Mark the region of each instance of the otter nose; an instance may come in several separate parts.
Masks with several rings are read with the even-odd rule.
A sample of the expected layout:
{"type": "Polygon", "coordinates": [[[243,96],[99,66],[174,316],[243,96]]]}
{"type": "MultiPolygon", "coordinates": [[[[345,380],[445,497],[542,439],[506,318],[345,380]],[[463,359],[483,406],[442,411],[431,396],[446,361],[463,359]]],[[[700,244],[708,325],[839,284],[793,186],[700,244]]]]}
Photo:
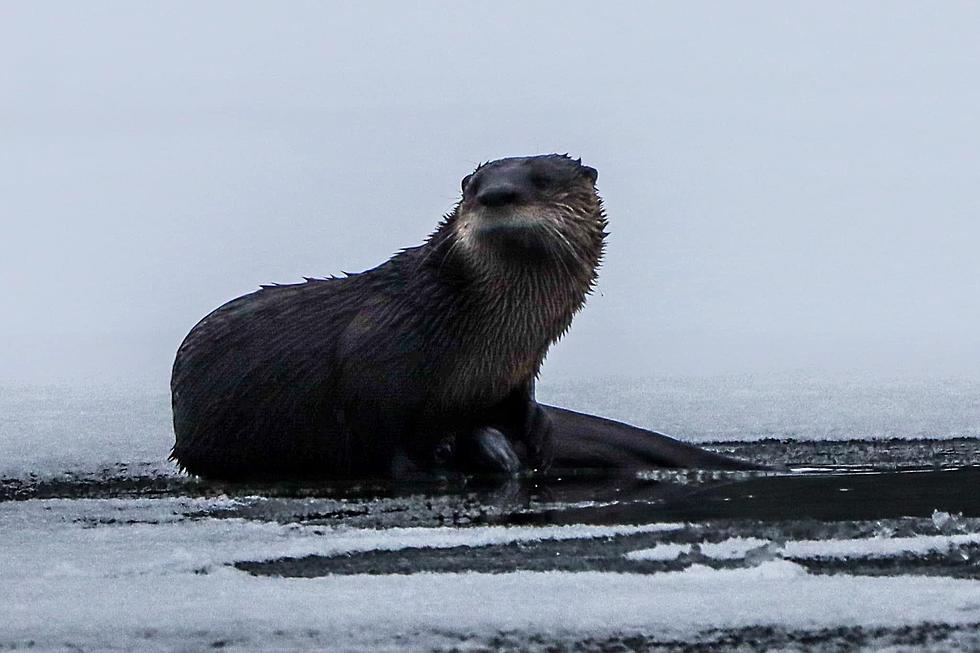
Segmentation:
{"type": "Polygon", "coordinates": [[[517,186],[510,183],[496,183],[480,189],[476,196],[477,201],[481,204],[487,207],[500,207],[518,203],[522,198],[522,194],[517,186]]]}

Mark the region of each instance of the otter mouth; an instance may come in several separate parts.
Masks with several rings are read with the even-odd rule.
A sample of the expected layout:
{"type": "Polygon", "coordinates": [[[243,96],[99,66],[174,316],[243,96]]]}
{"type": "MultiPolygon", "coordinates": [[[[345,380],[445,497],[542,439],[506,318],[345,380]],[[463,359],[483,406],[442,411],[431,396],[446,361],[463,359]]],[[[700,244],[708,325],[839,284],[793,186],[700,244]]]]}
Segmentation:
{"type": "Polygon", "coordinates": [[[530,220],[523,216],[507,216],[500,218],[495,218],[491,220],[482,220],[476,223],[475,228],[477,234],[482,236],[493,237],[498,234],[506,234],[514,232],[528,232],[538,230],[542,227],[539,221],[534,220],[530,220]]]}
{"type": "Polygon", "coordinates": [[[551,218],[537,211],[519,210],[521,211],[510,210],[504,211],[484,210],[478,212],[465,222],[472,233],[472,238],[481,245],[493,248],[505,252],[514,249],[523,252],[531,250],[544,250],[551,249],[552,241],[556,236],[552,234],[551,218]]]}

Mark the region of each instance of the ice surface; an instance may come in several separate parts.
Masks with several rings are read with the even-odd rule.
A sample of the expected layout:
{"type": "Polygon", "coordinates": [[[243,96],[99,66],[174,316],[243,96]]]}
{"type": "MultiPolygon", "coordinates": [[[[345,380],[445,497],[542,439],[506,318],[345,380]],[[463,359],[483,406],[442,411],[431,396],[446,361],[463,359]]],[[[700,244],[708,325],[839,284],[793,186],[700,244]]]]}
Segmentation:
{"type": "MultiPolygon", "coordinates": [[[[900,437],[905,438],[947,438],[957,436],[980,436],[980,382],[966,380],[815,377],[796,375],[760,377],[741,376],[692,378],[606,379],[587,381],[542,380],[539,389],[540,400],[621,420],[693,441],[736,441],[769,438],[793,438],[805,440],[900,437]]],[[[81,469],[87,472],[122,463],[149,473],[176,473],[166,460],[173,442],[168,393],[149,388],[108,386],[74,387],[0,386],[0,475],[22,476],[29,472],[48,476],[81,469]]]]}
{"type": "Polygon", "coordinates": [[[880,438],[939,438],[980,436],[980,380],[965,379],[785,373],[781,374],[690,377],[615,378],[588,380],[542,380],[537,389],[540,401],[629,422],[693,441],[753,440],[772,437],[808,440],[828,440],[880,438]]]}
{"type": "MultiPolygon", "coordinates": [[[[34,642],[34,650],[59,649],[68,645],[84,648],[160,650],[219,643],[243,650],[331,647],[349,650],[395,650],[409,641],[415,648],[446,643],[454,638],[508,631],[538,633],[555,638],[641,631],[684,637],[712,628],[732,628],[762,624],[809,629],[842,625],[891,626],[922,622],[969,623],[980,621],[980,582],[915,576],[869,577],[812,575],[793,561],[775,559],[748,568],[716,569],[696,564],[683,571],[651,574],[539,572],[329,576],[309,579],[256,577],[228,566],[230,562],[274,556],[381,549],[403,546],[455,546],[561,537],[609,537],[639,529],[611,527],[516,528],[348,530],[192,516],[204,508],[226,505],[234,500],[218,498],[121,501],[30,501],[0,504],[0,647],[34,642]]],[[[706,549],[722,556],[755,544],[747,538],[706,549]]],[[[651,525],[669,535],[666,525],[651,525]]]]}
{"type": "Polygon", "coordinates": [[[904,537],[813,540],[787,542],[782,550],[783,556],[796,559],[819,558],[869,558],[895,556],[901,554],[926,555],[932,553],[945,553],[954,548],[963,545],[980,544],[980,534],[971,534],[904,537]]]}
{"type": "Polygon", "coordinates": [[[54,475],[69,471],[97,471],[104,467],[129,464],[135,473],[143,462],[148,472],[176,473],[176,469],[166,461],[173,443],[169,395],[128,387],[76,387],[0,386],[0,476],[23,476],[27,473],[54,475]]]}

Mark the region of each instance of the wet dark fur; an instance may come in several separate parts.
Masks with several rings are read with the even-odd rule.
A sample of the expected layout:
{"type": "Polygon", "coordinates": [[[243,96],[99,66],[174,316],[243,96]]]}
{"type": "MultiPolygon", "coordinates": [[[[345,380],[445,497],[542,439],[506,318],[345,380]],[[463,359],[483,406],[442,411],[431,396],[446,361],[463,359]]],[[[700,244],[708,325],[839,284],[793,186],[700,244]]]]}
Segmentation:
{"type": "Polygon", "coordinates": [[[194,327],[177,352],[172,379],[175,443],[172,458],[191,473],[217,478],[386,476],[410,470],[488,468],[519,462],[521,468],[544,468],[554,460],[557,466],[732,465],[736,463],[670,440],[630,427],[536,404],[532,386],[549,346],[565,332],[594,284],[607,224],[594,185],[596,171],[564,156],[552,155],[487,163],[465,179],[462,200],[423,245],[404,250],[376,268],[344,278],[312,279],[300,284],[268,286],[219,307],[194,327]]]}

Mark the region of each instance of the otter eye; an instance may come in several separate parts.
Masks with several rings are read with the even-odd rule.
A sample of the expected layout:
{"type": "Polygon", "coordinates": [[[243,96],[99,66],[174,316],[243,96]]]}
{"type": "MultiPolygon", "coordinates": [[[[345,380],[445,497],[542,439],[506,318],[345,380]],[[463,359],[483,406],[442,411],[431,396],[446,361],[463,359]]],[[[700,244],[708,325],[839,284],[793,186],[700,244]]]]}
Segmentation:
{"type": "Polygon", "coordinates": [[[461,180],[461,191],[465,193],[466,189],[470,182],[474,174],[470,173],[461,180]]]}

